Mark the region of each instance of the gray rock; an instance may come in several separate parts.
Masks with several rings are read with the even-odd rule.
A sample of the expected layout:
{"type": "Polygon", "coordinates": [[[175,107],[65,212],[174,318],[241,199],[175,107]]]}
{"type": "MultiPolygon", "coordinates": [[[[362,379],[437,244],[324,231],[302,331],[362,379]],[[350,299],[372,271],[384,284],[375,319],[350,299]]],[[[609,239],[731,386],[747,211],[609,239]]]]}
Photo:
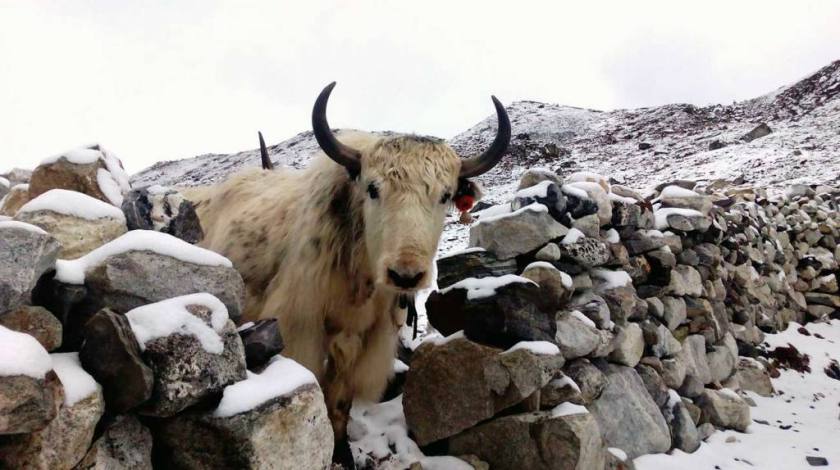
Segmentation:
{"type": "Polygon", "coordinates": [[[237,330],[243,342],[247,366],[249,370],[254,370],[264,365],[273,357],[281,353],[284,348],[284,343],[279,328],[277,319],[265,319],[254,322],[247,327],[244,325],[237,330]]]}
{"type": "Polygon", "coordinates": [[[48,351],[52,351],[61,346],[62,340],[62,326],[59,320],[50,312],[42,307],[34,306],[21,306],[13,310],[5,313],[0,313],[0,325],[15,331],[26,333],[33,337],[48,351]]]}
{"type": "Polygon", "coordinates": [[[687,374],[685,362],[681,356],[678,355],[672,358],[661,359],[662,367],[661,375],[666,385],[670,388],[675,389],[679,389],[683,383],[687,374]]]}
{"type": "Polygon", "coordinates": [[[685,295],[698,297],[702,295],[703,287],[702,279],[699,272],[691,266],[683,265],[678,265],[673,269],[680,273],[685,289],[685,295]]]}
{"type": "Polygon", "coordinates": [[[287,395],[272,398],[252,410],[225,417],[214,416],[214,412],[190,411],[165,420],[155,432],[156,453],[159,445],[162,459],[177,468],[188,469],[218,469],[245,468],[288,469],[329,469],[333,450],[333,435],[322,393],[315,383],[301,386],[287,395]]]}
{"type": "Polygon", "coordinates": [[[69,406],[65,404],[60,409],[56,417],[43,429],[27,434],[19,434],[0,436],[0,468],[11,468],[49,470],[68,470],[74,467],[85,455],[92,441],[96,425],[104,411],[104,402],[101,392],[97,391],[69,406]]]}
{"type": "Polygon", "coordinates": [[[35,227],[27,228],[22,228],[14,222],[0,222],[0,312],[4,312],[31,302],[31,292],[42,275],[49,270],[53,269],[61,245],[51,236],[35,227]]]}
{"type": "Polygon", "coordinates": [[[562,184],[562,178],[556,173],[546,168],[530,168],[525,171],[520,179],[518,190],[524,189],[535,185],[543,181],[550,181],[558,185],[562,184]]]}
{"type": "Polygon", "coordinates": [[[553,239],[564,236],[568,232],[567,228],[555,220],[543,205],[531,205],[510,214],[478,222],[471,227],[469,245],[482,247],[493,253],[500,259],[508,259],[537,249],[553,239]]]}
{"type": "Polygon", "coordinates": [[[600,287],[595,291],[607,302],[610,312],[610,316],[612,320],[618,324],[623,324],[629,320],[641,320],[647,317],[647,303],[638,296],[635,289],[628,284],[627,286],[609,287],[600,287]]]}
{"type": "Polygon", "coordinates": [[[419,445],[424,445],[456,434],[492,417],[498,412],[523,401],[548,383],[562,367],[563,360],[562,356],[540,356],[523,349],[506,353],[459,338],[437,345],[431,342],[425,342],[415,351],[404,387],[403,402],[407,425],[419,445]]]}
{"type": "Polygon", "coordinates": [[[593,238],[598,238],[600,230],[601,222],[597,214],[591,214],[571,220],[571,227],[576,229],[583,233],[586,237],[593,238]]]}
{"type": "Polygon", "coordinates": [[[669,390],[661,377],[653,367],[643,364],[638,364],[635,369],[645,386],[648,393],[655,403],[664,413],[665,407],[669,400],[669,390]]]}
{"type": "Polygon", "coordinates": [[[598,422],[606,446],[619,448],[625,451],[631,459],[650,453],[666,452],[671,446],[671,439],[668,427],[659,409],[649,395],[642,381],[634,369],[627,367],[607,364],[603,369],[607,377],[607,384],[600,397],[589,407],[598,422]]]}
{"type": "Polygon", "coordinates": [[[602,297],[590,291],[584,291],[583,293],[572,298],[568,308],[572,310],[578,310],[595,323],[598,328],[603,329],[609,328],[611,322],[609,306],[602,297]]]}
{"type": "MultiPolygon", "coordinates": [[[[149,416],[162,417],[169,417],[221,390],[226,386],[236,381],[244,379],[246,375],[246,368],[244,350],[241,340],[230,319],[219,334],[225,347],[220,355],[206,351],[196,337],[176,333],[165,337],[154,339],[146,343],[142,355],[143,361],[151,367],[155,380],[151,399],[138,408],[138,413],[149,416]]],[[[209,325],[211,310],[203,305],[190,305],[186,309],[209,325]]]]}
{"type": "Polygon", "coordinates": [[[612,362],[631,367],[634,367],[640,360],[644,351],[645,344],[642,330],[637,323],[629,323],[622,327],[618,327],[618,331],[613,342],[614,346],[613,351],[609,354],[608,359],[612,362]]]}
{"type": "Polygon", "coordinates": [[[705,389],[695,402],[702,409],[702,422],[709,422],[718,427],[745,432],[751,422],[749,405],[734,391],[727,389],[716,390],[705,389]]]}
{"type": "Polygon", "coordinates": [[[706,357],[705,338],[700,335],[690,335],[684,340],[682,350],[679,354],[686,366],[687,374],[695,377],[703,384],[711,383],[713,379],[706,357]]]}
{"type": "Polygon", "coordinates": [[[541,182],[536,185],[537,187],[526,188],[517,192],[511,202],[511,209],[514,211],[535,203],[540,204],[548,208],[549,213],[555,220],[559,221],[563,220],[567,209],[567,198],[561,191],[559,185],[549,182],[541,182]]]}
{"type": "Polygon", "coordinates": [[[215,296],[224,303],[231,318],[235,320],[240,317],[243,307],[244,285],[240,274],[233,267],[197,265],[148,251],[132,251],[109,257],[86,272],[85,285],[88,289],[88,296],[86,302],[91,310],[96,311],[107,307],[118,313],[124,313],[139,306],[197,292],[206,292],[215,296]]]}
{"type": "Polygon", "coordinates": [[[716,430],[715,426],[710,423],[703,423],[697,426],[698,433],[698,437],[699,437],[701,441],[706,441],[716,430]]]}
{"type": "Polygon", "coordinates": [[[601,344],[601,337],[596,329],[577,316],[572,312],[558,312],[556,319],[556,330],[554,341],[558,346],[564,358],[571,359],[586,356],[593,352],[601,344]]]}
{"type": "MultiPolygon", "coordinates": [[[[712,378],[712,382],[722,382],[732,375],[738,358],[737,349],[737,344],[735,347],[734,353],[727,345],[722,343],[715,346],[714,350],[710,351],[706,353],[706,362],[708,363],[712,378]]],[[[733,344],[735,340],[727,333],[728,337],[732,339],[733,344]]]]}
{"type": "Polygon", "coordinates": [[[575,404],[584,405],[584,401],[581,395],[580,389],[572,379],[560,371],[539,391],[540,399],[540,409],[551,409],[565,402],[570,402],[575,404]]]}
{"type": "Polygon", "coordinates": [[[669,427],[672,439],[672,447],[681,450],[685,452],[692,453],[699,448],[701,441],[697,428],[685,404],[673,392],[672,399],[663,408],[663,414],[669,427]]]}
{"type": "Polygon", "coordinates": [[[681,351],[682,347],[681,343],[676,339],[668,328],[664,325],[649,321],[642,323],[642,328],[644,335],[645,343],[654,356],[658,358],[664,358],[671,357],[677,354],[681,351]]]}
{"type": "Polygon", "coordinates": [[[110,423],[102,434],[93,444],[81,462],[76,466],[74,470],[114,470],[118,469],[133,470],[152,470],[152,436],[149,430],[139,422],[137,418],[131,415],[123,415],[117,417],[110,423]]]}
{"type": "MultiPolygon", "coordinates": [[[[119,237],[127,231],[125,221],[117,210],[116,217],[104,217],[93,219],[84,218],[48,210],[18,212],[15,217],[16,220],[38,226],[52,235],[61,245],[61,249],[58,255],[60,259],[76,259],[106,243],[119,237]]],[[[105,204],[98,200],[94,200],[90,202],[105,204]]],[[[89,200],[94,198],[85,198],[89,200]]]]}
{"type": "Polygon", "coordinates": [[[29,433],[43,429],[55,418],[64,398],[64,392],[60,381],[54,372],[50,370],[42,380],[23,375],[7,376],[0,376],[0,443],[4,434],[12,434],[29,433]]]}
{"type": "Polygon", "coordinates": [[[562,469],[600,469],[604,467],[603,444],[595,418],[585,412],[574,414],[556,415],[550,411],[529,413],[502,417],[480,425],[456,435],[449,440],[449,451],[457,455],[466,453],[475,454],[493,468],[562,469]]]}
{"type": "Polygon", "coordinates": [[[681,396],[694,399],[700,396],[704,390],[704,383],[694,375],[691,374],[687,374],[681,386],[679,387],[678,391],[681,396]]]}
{"type": "Polygon", "coordinates": [[[562,256],[570,259],[584,267],[589,268],[600,266],[606,264],[610,259],[610,250],[608,245],[594,238],[584,237],[578,240],[574,243],[564,244],[560,244],[559,248],[562,256]]]}
{"type": "Polygon", "coordinates": [[[736,366],[741,389],[751,391],[761,396],[769,397],[773,395],[775,391],[768,372],[763,364],[751,358],[740,357],[736,366]]]}
{"type": "Polygon", "coordinates": [[[473,249],[436,259],[438,273],[437,276],[438,288],[443,289],[457,282],[470,277],[474,278],[495,277],[516,273],[518,269],[515,259],[501,260],[488,251],[473,249]]]}
{"type": "Polygon", "coordinates": [[[537,262],[529,265],[522,271],[522,277],[532,280],[538,284],[541,292],[541,295],[545,302],[545,308],[548,311],[555,311],[567,304],[573,293],[573,286],[571,277],[548,263],[537,262]]]}
{"type": "Polygon", "coordinates": [[[152,394],[154,386],[154,375],[152,369],[142,361],[140,348],[126,317],[105,309],[93,316],[85,326],[84,335],[85,339],[79,355],[83,367],[101,386],[108,411],[115,414],[123,413],[136,407],[148,400],[152,394]]]}
{"type": "Polygon", "coordinates": [[[577,384],[580,391],[581,404],[588,406],[595,400],[599,398],[606,384],[606,377],[603,372],[592,364],[587,359],[581,358],[572,361],[567,364],[564,369],[564,373],[577,384]]]}
{"type": "Polygon", "coordinates": [[[622,240],[630,255],[633,256],[640,255],[665,246],[664,238],[660,236],[654,236],[644,231],[634,231],[630,237],[627,237],[622,240]]]}
{"type": "Polygon", "coordinates": [[[743,136],[740,139],[746,142],[750,142],[756,139],[769,135],[772,131],[770,127],[765,123],[762,122],[754,128],[743,136]]]}
{"type": "Polygon", "coordinates": [[[549,243],[535,253],[535,259],[542,261],[557,261],[561,259],[562,253],[559,248],[557,244],[553,243],[549,243]]]}
{"type": "Polygon", "coordinates": [[[203,239],[204,233],[192,202],[185,199],[180,193],[173,189],[157,186],[137,189],[130,191],[123,200],[122,209],[126,217],[126,222],[129,230],[135,230],[140,229],[157,231],[170,234],[189,243],[197,243],[203,239]]]}

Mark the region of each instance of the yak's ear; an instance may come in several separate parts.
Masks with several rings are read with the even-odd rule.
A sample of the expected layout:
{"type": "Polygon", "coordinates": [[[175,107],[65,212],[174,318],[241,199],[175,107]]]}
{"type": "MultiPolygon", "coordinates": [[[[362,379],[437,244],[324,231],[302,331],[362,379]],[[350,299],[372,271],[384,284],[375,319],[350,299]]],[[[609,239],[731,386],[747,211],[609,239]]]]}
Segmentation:
{"type": "Polygon", "coordinates": [[[458,178],[458,186],[455,194],[455,198],[461,195],[467,195],[471,196],[474,200],[478,201],[483,197],[483,193],[479,184],[469,179],[465,178],[458,178]]]}

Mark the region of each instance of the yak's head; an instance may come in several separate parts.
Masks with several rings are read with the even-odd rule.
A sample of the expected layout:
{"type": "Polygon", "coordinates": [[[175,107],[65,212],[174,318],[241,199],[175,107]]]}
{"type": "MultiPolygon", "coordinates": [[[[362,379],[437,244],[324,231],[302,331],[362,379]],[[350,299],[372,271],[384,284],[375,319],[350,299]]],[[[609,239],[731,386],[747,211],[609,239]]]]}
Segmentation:
{"type": "Polygon", "coordinates": [[[361,150],[352,148],[338,141],[331,131],[326,118],[327,103],[335,82],[323,89],[314,106],[312,118],[314,134],[321,148],[331,159],[345,167],[356,187],[354,193],[363,197],[364,236],[375,283],[402,292],[408,292],[427,287],[431,280],[431,268],[447,212],[452,206],[455,197],[466,188],[475,187],[466,179],[486,172],[499,162],[506,150],[510,139],[510,123],[503,105],[493,96],[498,119],[498,132],[493,143],[483,154],[463,160],[441,139],[408,135],[384,137],[371,147],[361,150]]]}

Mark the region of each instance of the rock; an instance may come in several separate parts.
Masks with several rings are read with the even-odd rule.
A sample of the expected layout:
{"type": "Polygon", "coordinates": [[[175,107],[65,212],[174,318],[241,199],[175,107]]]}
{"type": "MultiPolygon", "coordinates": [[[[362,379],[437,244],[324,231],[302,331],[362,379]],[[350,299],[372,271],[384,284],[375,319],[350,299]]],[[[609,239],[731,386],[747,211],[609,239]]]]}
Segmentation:
{"type": "Polygon", "coordinates": [[[663,414],[670,430],[672,441],[672,447],[681,450],[685,452],[692,453],[698,449],[701,442],[700,435],[687,407],[675,392],[671,391],[670,399],[663,408],[663,414]]]}
{"type": "Polygon", "coordinates": [[[614,341],[614,348],[608,357],[610,361],[630,367],[634,367],[640,360],[644,351],[645,344],[642,330],[637,323],[629,323],[619,329],[614,341]]]}
{"type": "Polygon", "coordinates": [[[548,208],[549,213],[555,220],[559,221],[563,220],[566,213],[567,200],[565,195],[561,191],[558,185],[546,180],[524,189],[519,189],[511,202],[511,209],[515,211],[535,203],[542,205],[548,208]]]}
{"type": "Polygon", "coordinates": [[[703,423],[697,426],[698,433],[698,437],[699,437],[701,441],[706,441],[711,435],[715,433],[716,429],[714,425],[710,423],[703,423]]]}
{"type": "Polygon", "coordinates": [[[713,379],[706,357],[705,338],[700,335],[690,335],[684,340],[682,350],[679,354],[686,366],[687,374],[695,377],[703,384],[711,383],[713,379]]]}
{"type": "Polygon", "coordinates": [[[695,399],[703,393],[704,385],[701,380],[697,378],[697,376],[690,374],[686,374],[685,378],[682,384],[679,388],[678,391],[680,395],[691,399],[695,399]]]}
{"type": "Polygon", "coordinates": [[[112,414],[120,414],[139,406],[151,397],[154,385],[153,370],[142,361],[140,347],[126,317],[105,309],[92,317],[85,326],[84,333],[85,340],[80,351],[80,359],[83,366],[103,388],[103,393],[107,408],[112,414]]]}
{"type": "Polygon", "coordinates": [[[515,259],[499,260],[491,253],[482,249],[473,248],[457,253],[443,256],[436,260],[438,273],[437,275],[438,289],[444,289],[457,282],[470,277],[476,278],[495,277],[516,273],[518,269],[515,259]]]}
{"type": "Polygon", "coordinates": [[[594,238],[599,237],[601,224],[597,214],[590,214],[570,221],[570,227],[582,233],[587,237],[594,238]]]}
{"type": "Polygon", "coordinates": [[[643,210],[639,202],[621,201],[613,200],[613,207],[611,225],[618,227],[639,227],[642,223],[642,214],[643,210]]]}
{"type": "Polygon", "coordinates": [[[226,306],[230,315],[234,320],[240,318],[243,307],[244,286],[241,276],[233,267],[204,265],[185,262],[178,259],[149,251],[130,251],[108,257],[88,270],[85,276],[85,284],[89,292],[85,301],[88,309],[94,312],[107,307],[118,313],[124,313],[139,306],[197,292],[207,292],[220,299],[226,306]]]}
{"type": "Polygon", "coordinates": [[[564,358],[568,359],[572,359],[589,355],[598,348],[601,342],[601,337],[594,325],[588,319],[578,312],[574,311],[570,312],[558,312],[556,319],[556,332],[552,342],[558,345],[564,358]]]}
{"type": "Polygon", "coordinates": [[[730,347],[724,344],[717,344],[712,351],[706,352],[706,362],[708,363],[712,378],[712,382],[722,382],[732,375],[738,358],[738,353],[737,346],[734,339],[731,334],[727,333],[727,342],[730,342],[730,347]]]}
{"type": "Polygon", "coordinates": [[[538,284],[543,298],[545,301],[545,308],[549,311],[555,311],[567,304],[573,293],[573,287],[572,278],[552,265],[544,262],[536,262],[528,265],[522,272],[522,277],[529,279],[538,284]]]}
{"type": "Polygon", "coordinates": [[[158,231],[172,235],[189,243],[197,243],[203,239],[204,233],[192,202],[186,199],[176,190],[155,185],[133,190],[126,195],[121,207],[125,215],[129,231],[140,229],[158,231]]]}
{"type": "Polygon", "coordinates": [[[93,145],[88,147],[75,149],[42,162],[33,172],[29,184],[29,197],[32,199],[52,189],[62,189],[79,192],[119,207],[124,196],[130,188],[128,178],[123,169],[121,163],[115,156],[98,145],[93,145]]]}
{"type": "Polygon", "coordinates": [[[691,190],[688,190],[674,186],[668,186],[662,190],[660,197],[661,202],[663,207],[688,208],[700,212],[704,215],[708,214],[712,207],[712,201],[711,197],[699,194],[691,190]]]}
{"type": "Polygon", "coordinates": [[[671,439],[668,427],[660,411],[649,395],[642,381],[634,369],[628,367],[613,365],[607,365],[602,368],[607,378],[607,384],[600,397],[588,408],[598,422],[606,446],[622,449],[632,459],[644,454],[665,452],[671,448],[671,439]]]}
{"type": "Polygon", "coordinates": [[[680,352],[682,348],[681,343],[675,339],[672,333],[665,325],[659,324],[649,321],[642,323],[642,328],[644,335],[645,343],[653,355],[658,358],[664,358],[673,356],[680,352]]]}
{"type": "Polygon", "coordinates": [[[763,137],[772,133],[771,129],[767,124],[762,122],[745,135],[741,137],[741,141],[750,142],[756,139],[763,137]]]}
{"type": "Polygon", "coordinates": [[[46,271],[53,269],[60,247],[59,243],[51,236],[39,228],[30,225],[12,221],[0,222],[0,312],[5,312],[31,301],[31,293],[39,279],[46,271]]]}
{"type": "Polygon", "coordinates": [[[15,216],[15,220],[38,226],[52,235],[62,245],[58,256],[62,259],[75,259],[122,235],[127,231],[125,218],[119,209],[107,203],[81,193],[59,189],[53,189],[38,196],[24,205],[15,216]]]}
{"type": "Polygon", "coordinates": [[[751,422],[749,406],[738,394],[731,390],[727,389],[715,390],[707,389],[694,401],[702,409],[702,422],[709,422],[718,427],[729,429],[733,429],[742,432],[746,432],[747,428],[751,422]]]}
{"type": "Polygon", "coordinates": [[[641,320],[645,318],[647,314],[647,303],[637,296],[635,289],[631,285],[619,286],[610,286],[604,287],[602,284],[596,291],[599,295],[603,297],[609,307],[611,319],[618,324],[622,324],[629,320],[641,320]]]}
{"type": "Polygon", "coordinates": [[[523,277],[510,275],[503,278],[495,278],[469,279],[453,285],[441,292],[435,292],[430,295],[426,304],[429,321],[438,331],[447,336],[457,331],[463,330],[468,339],[506,349],[521,341],[553,341],[555,336],[554,310],[548,307],[548,299],[543,298],[543,290],[532,281],[523,277]]]}
{"type": "Polygon", "coordinates": [[[13,217],[17,212],[25,203],[29,201],[29,184],[17,184],[19,185],[12,186],[9,191],[0,201],[0,215],[13,217]]]}
{"type": "Polygon", "coordinates": [[[454,338],[439,344],[429,341],[425,342],[415,351],[405,383],[403,398],[406,421],[417,442],[421,446],[459,433],[509,407],[521,402],[548,383],[562,367],[563,359],[560,355],[549,356],[537,355],[523,349],[502,353],[497,349],[480,345],[463,338],[454,338]]]}
{"type": "Polygon", "coordinates": [[[610,259],[610,249],[606,244],[596,239],[587,237],[583,237],[572,243],[563,243],[559,245],[561,256],[568,258],[586,268],[592,268],[606,264],[610,259]]]}
{"type": "Polygon", "coordinates": [[[540,247],[552,240],[563,236],[568,232],[567,228],[555,220],[549,213],[545,206],[538,204],[533,204],[511,213],[483,219],[471,226],[469,245],[481,247],[493,253],[500,259],[509,259],[521,254],[527,253],[540,247]]]}
{"type": "Polygon", "coordinates": [[[604,465],[603,445],[597,423],[585,409],[576,405],[566,404],[558,406],[554,411],[536,412],[502,417],[480,425],[456,435],[449,440],[449,451],[455,454],[472,453],[490,464],[491,468],[564,469],[601,469],[604,465]]]}
{"type": "Polygon", "coordinates": [[[60,381],[55,373],[50,370],[43,379],[38,379],[24,375],[0,376],[0,449],[2,449],[2,436],[6,434],[13,434],[28,433],[44,429],[56,416],[59,408],[64,398],[64,392],[60,381]]]}
{"type": "Polygon", "coordinates": [[[151,399],[143,404],[137,411],[142,415],[160,417],[169,417],[221,391],[226,386],[246,377],[244,349],[240,338],[232,322],[226,318],[223,304],[208,294],[196,294],[148,305],[131,311],[126,314],[143,352],[141,357],[152,369],[155,380],[151,399]],[[163,337],[156,333],[155,318],[160,315],[177,316],[178,322],[196,329],[194,316],[209,328],[202,329],[203,340],[192,334],[179,334],[187,326],[182,326],[163,337]]]}
{"type": "Polygon", "coordinates": [[[244,325],[238,329],[244,348],[247,366],[249,370],[254,370],[264,365],[273,357],[281,353],[284,348],[284,343],[279,328],[277,319],[265,319],[244,325]]]}
{"type": "Polygon", "coordinates": [[[702,295],[703,291],[703,281],[698,271],[692,267],[684,265],[678,265],[673,269],[680,274],[685,288],[685,295],[698,297],[702,295]]]}
{"type": "MultiPolygon", "coordinates": [[[[595,203],[597,207],[597,213],[599,221],[599,225],[604,225],[610,223],[612,216],[612,203],[608,196],[607,191],[600,182],[588,181],[579,181],[565,184],[562,189],[566,195],[573,194],[583,198],[582,192],[585,192],[587,199],[595,203]]],[[[574,217],[576,219],[581,217],[574,217]]]]}
{"type": "Polygon", "coordinates": [[[649,395],[657,406],[664,412],[666,404],[669,400],[669,390],[655,368],[644,364],[639,364],[634,368],[642,381],[649,395]]]}
{"type": "Polygon", "coordinates": [[[679,355],[673,358],[668,358],[661,361],[662,365],[661,376],[664,382],[669,388],[678,389],[680,388],[684,381],[687,373],[684,360],[679,355]]]}
{"type": "Polygon", "coordinates": [[[541,261],[557,261],[561,259],[562,253],[559,248],[557,244],[553,243],[549,243],[535,253],[535,259],[541,261]]]}
{"type": "Polygon", "coordinates": [[[104,402],[101,392],[92,378],[81,369],[73,352],[66,355],[53,355],[56,372],[62,380],[65,390],[64,401],[56,416],[45,428],[31,433],[0,436],[0,468],[17,468],[53,470],[68,470],[74,467],[85,455],[91,443],[96,425],[104,411],[104,402]],[[63,356],[62,362],[56,362],[55,356],[63,356]]]}
{"type": "Polygon", "coordinates": [[[709,147],[708,147],[710,151],[720,149],[726,146],[726,144],[721,141],[716,139],[709,143],[709,147]]]}
{"type": "Polygon", "coordinates": [[[519,190],[531,187],[543,181],[549,181],[557,185],[562,185],[562,178],[557,173],[545,168],[530,168],[525,171],[520,179],[518,190],[519,190]]]}
{"type": "Polygon", "coordinates": [[[605,454],[605,470],[636,470],[633,460],[630,460],[625,452],[617,448],[607,448],[605,454]]]}
{"type": "Polygon", "coordinates": [[[592,364],[587,359],[581,358],[572,361],[565,366],[564,373],[578,386],[581,404],[588,406],[590,404],[600,396],[606,384],[606,377],[603,372],[592,364]]]}
{"type": "Polygon", "coordinates": [[[62,342],[62,326],[59,320],[50,312],[42,307],[34,306],[22,306],[5,313],[0,313],[0,325],[12,330],[28,334],[33,337],[48,351],[52,351],[60,347],[62,342]]]}
{"type": "Polygon", "coordinates": [[[8,179],[4,178],[5,177],[0,176],[0,200],[7,195],[10,190],[11,184],[8,179]]]}
{"type": "Polygon", "coordinates": [[[769,397],[773,395],[775,391],[769,374],[764,366],[759,362],[751,358],[743,357],[738,359],[737,368],[737,372],[739,379],[741,389],[751,391],[761,396],[769,397]]]}
{"type": "Polygon", "coordinates": [[[665,241],[660,232],[657,234],[651,231],[640,231],[635,231],[628,237],[623,237],[622,240],[630,255],[633,256],[639,255],[661,248],[665,245],[665,241]]]}
{"type": "Polygon", "coordinates": [[[138,419],[131,415],[123,415],[115,418],[113,422],[108,425],[104,432],[94,443],[83,459],[76,465],[75,470],[109,470],[114,469],[137,470],[152,470],[152,436],[148,429],[140,423],[138,419]]]}
{"type": "Polygon", "coordinates": [[[329,469],[333,450],[333,434],[322,393],[311,373],[290,359],[282,358],[271,363],[262,374],[230,386],[225,390],[225,396],[217,409],[212,411],[189,411],[163,421],[155,431],[155,447],[160,446],[161,460],[177,468],[193,469],[265,468],[288,469],[329,469]],[[275,387],[267,398],[261,397],[246,406],[235,406],[234,402],[245,400],[249,387],[275,387]],[[292,387],[283,382],[292,379],[303,373],[307,378],[289,391],[282,388],[292,387]],[[240,398],[226,402],[225,398],[240,393],[240,398]]]}
{"type": "Polygon", "coordinates": [[[572,379],[559,371],[539,392],[539,408],[543,410],[550,409],[562,404],[562,403],[569,402],[580,405],[585,405],[580,389],[572,379]]]}
{"type": "Polygon", "coordinates": [[[602,329],[608,329],[611,323],[609,306],[603,298],[589,290],[588,290],[574,297],[569,305],[569,309],[579,311],[595,323],[596,327],[602,329]]]}

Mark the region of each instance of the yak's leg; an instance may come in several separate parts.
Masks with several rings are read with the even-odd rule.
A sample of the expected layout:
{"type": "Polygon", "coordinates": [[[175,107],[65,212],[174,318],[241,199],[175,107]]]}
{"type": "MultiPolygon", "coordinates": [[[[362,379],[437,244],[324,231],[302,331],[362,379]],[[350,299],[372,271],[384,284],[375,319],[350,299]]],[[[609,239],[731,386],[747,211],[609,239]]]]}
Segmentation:
{"type": "Polygon", "coordinates": [[[355,390],[355,397],[367,401],[379,401],[393,373],[393,367],[397,344],[397,328],[391,316],[384,313],[378,316],[377,320],[365,334],[364,339],[364,346],[353,370],[352,383],[355,390]]]}
{"type": "Polygon", "coordinates": [[[328,340],[328,355],[327,368],[323,383],[326,404],[329,416],[332,423],[336,442],[346,439],[346,428],[349,417],[349,413],[354,395],[354,388],[351,380],[353,371],[362,348],[361,338],[356,334],[349,332],[338,332],[328,340]]]}

